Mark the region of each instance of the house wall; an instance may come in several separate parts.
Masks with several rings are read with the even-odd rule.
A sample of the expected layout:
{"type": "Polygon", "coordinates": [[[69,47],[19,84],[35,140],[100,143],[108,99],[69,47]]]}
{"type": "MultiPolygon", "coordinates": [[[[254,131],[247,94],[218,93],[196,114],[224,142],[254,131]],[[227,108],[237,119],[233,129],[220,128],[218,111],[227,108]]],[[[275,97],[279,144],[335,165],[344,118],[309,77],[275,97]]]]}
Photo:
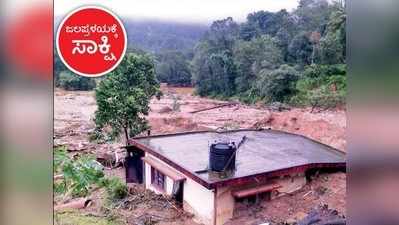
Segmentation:
{"type": "Polygon", "coordinates": [[[229,219],[233,217],[235,202],[235,200],[231,193],[233,188],[232,186],[227,186],[229,187],[221,187],[216,189],[216,205],[215,203],[216,216],[215,225],[221,225],[228,221],[229,219]]]}
{"type": "Polygon", "coordinates": [[[145,186],[146,188],[151,190],[158,194],[163,194],[170,195],[172,194],[173,186],[174,181],[169,177],[167,176],[165,176],[165,193],[160,191],[151,184],[151,167],[149,164],[145,163],[145,186]]]}
{"type": "MultiPolygon", "coordinates": [[[[214,194],[213,190],[209,190],[207,189],[190,178],[182,174],[170,166],[147,152],[145,155],[147,157],[151,157],[166,166],[185,177],[186,179],[183,184],[184,188],[183,197],[183,209],[193,214],[194,214],[194,220],[195,220],[206,225],[213,225],[214,217],[214,194]]],[[[165,193],[160,192],[159,190],[151,185],[151,166],[147,163],[145,163],[145,187],[153,191],[158,194],[162,194],[171,195],[173,188],[173,181],[170,177],[166,176],[166,189],[165,193]]]]}
{"type": "MultiPolygon", "coordinates": [[[[233,190],[249,188],[248,187],[253,185],[253,183],[246,185],[219,187],[214,190],[209,190],[204,187],[190,178],[182,174],[172,167],[148,153],[146,153],[146,157],[151,157],[166,166],[185,177],[186,179],[183,184],[184,185],[183,200],[183,209],[195,215],[194,216],[194,220],[205,225],[222,225],[232,218],[234,213],[235,200],[232,194],[233,190]]],[[[267,181],[273,182],[281,185],[282,187],[271,193],[271,199],[276,198],[285,194],[294,192],[302,188],[306,183],[306,179],[303,173],[275,178],[267,181]]],[[[151,166],[145,162],[145,187],[159,194],[172,195],[173,181],[170,177],[166,176],[166,189],[165,193],[161,192],[151,185],[151,166]]]]}
{"type": "Polygon", "coordinates": [[[195,219],[204,224],[209,225],[213,225],[214,211],[214,191],[206,189],[206,188],[189,178],[187,178],[184,184],[184,199],[183,206],[186,211],[193,213],[196,217],[195,219]]]}

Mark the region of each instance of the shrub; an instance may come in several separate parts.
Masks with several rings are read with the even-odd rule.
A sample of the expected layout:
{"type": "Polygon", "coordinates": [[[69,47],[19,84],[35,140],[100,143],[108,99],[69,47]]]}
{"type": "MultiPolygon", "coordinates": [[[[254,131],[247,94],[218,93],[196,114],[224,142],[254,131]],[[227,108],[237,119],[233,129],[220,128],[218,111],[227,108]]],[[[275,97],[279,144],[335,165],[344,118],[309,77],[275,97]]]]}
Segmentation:
{"type": "Polygon", "coordinates": [[[330,66],[324,65],[314,65],[309,67],[305,70],[301,79],[297,82],[296,87],[296,95],[291,98],[291,103],[297,105],[302,106],[306,106],[310,105],[313,108],[319,108],[326,109],[335,107],[346,103],[346,70],[345,65],[334,65],[330,66]]]}
{"type": "Polygon", "coordinates": [[[257,85],[257,89],[259,92],[259,96],[267,102],[274,102],[276,101],[281,102],[285,102],[290,99],[290,98],[295,92],[295,83],[298,79],[298,73],[294,68],[287,65],[282,65],[279,69],[271,71],[272,72],[267,71],[261,72],[258,79],[257,85]]]}
{"type": "Polygon", "coordinates": [[[63,184],[55,183],[54,187],[57,194],[58,193],[63,193],[67,191],[71,193],[73,197],[81,197],[86,196],[89,192],[92,186],[99,183],[104,174],[102,170],[102,166],[96,160],[94,156],[90,155],[85,155],[75,158],[73,158],[67,154],[65,147],[55,148],[54,157],[54,174],[62,173],[64,175],[63,184]]]}
{"type": "Polygon", "coordinates": [[[102,184],[106,189],[108,200],[113,201],[122,199],[126,197],[128,193],[128,190],[126,184],[121,181],[120,178],[116,177],[112,177],[114,178],[107,179],[103,179],[102,184]]]}
{"type": "Polygon", "coordinates": [[[59,74],[58,83],[60,87],[66,90],[72,90],[72,91],[76,90],[85,91],[94,89],[96,85],[94,78],[90,78],[77,75],[67,71],[64,71],[59,74]]]}

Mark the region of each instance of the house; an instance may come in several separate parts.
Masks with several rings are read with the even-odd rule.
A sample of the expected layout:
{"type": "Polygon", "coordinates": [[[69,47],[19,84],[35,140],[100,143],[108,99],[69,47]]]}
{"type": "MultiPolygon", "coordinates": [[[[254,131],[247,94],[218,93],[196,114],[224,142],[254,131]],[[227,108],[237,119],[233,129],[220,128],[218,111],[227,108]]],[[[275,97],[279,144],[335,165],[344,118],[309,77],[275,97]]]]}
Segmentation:
{"type": "Polygon", "coordinates": [[[344,153],[331,147],[312,140],[303,136],[274,130],[236,130],[222,132],[210,131],[192,132],[142,137],[131,139],[127,147],[128,153],[126,160],[126,182],[141,183],[157,193],[172,196],[183,205],[184,210],[193,213],[198,221],[207,225],[222,225],[233,216],[235,202],[247,199],[248,201],[255,196],[270,199],[301,189],[306,183],[306,176],[317,170],[345,170],[346,165],[344,153]]]}

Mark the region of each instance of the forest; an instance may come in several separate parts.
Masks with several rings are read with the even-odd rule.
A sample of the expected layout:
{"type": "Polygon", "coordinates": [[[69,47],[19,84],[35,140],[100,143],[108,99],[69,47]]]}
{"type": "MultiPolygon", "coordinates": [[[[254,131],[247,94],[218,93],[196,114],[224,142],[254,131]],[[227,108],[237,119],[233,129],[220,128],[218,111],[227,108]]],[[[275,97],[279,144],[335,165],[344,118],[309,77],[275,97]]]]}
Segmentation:
{"type": "MultiPolygon", "coordinates": [[[[300,0],[297,8],[291,11],[281,10],[277,12],[259,11],[248,14],[245,22],[239,23],[235,21],[230,17],[215,21],[207,28],[202,25],[188,24],[176,24],[165,22],[140,22],[130,21],[126,24],[129,37],[129,52],[149,55],[155,65],[158,82],[163,82],[173,86],[194,86],[197,95],[223,99],[236,99],[249,104],[261,102],[267,104],[277,102],[297,106],[308,106],[326,108],[341,106],[345,105],[346,87],[346,21],[345,2],[341,0],[330,1],[324,0],[300,0]]],[[[60,61],[56,57],[55,62],[55,85],[68,89],[77,90],[94,88],[93,79],[79,78],[67,72],[60,61]]]]}

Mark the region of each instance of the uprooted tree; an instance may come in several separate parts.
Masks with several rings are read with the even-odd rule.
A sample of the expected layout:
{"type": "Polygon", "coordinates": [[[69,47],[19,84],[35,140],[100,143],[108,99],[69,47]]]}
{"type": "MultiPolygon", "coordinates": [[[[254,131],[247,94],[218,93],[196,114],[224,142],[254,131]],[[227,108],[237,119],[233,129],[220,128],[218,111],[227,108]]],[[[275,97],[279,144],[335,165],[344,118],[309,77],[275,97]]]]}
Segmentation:
{"type": "Polygon", "coordinates": [[[113,140],[118,137],[123,132],[127,143],[129,137],[142,133],[149,128],[145,116],[148,115],[150,99],[154,96],[160,97],[159,83],[156,81],[154,66],[152,61],[149,57],[144,55],[128,54],[118,67],[112,72],[106,75],[104,80],[102,80],[96,89],[96,99],[98,108],[95,115],[96,130],[102,134],[107,134],[108,139],[113,140]]]}

